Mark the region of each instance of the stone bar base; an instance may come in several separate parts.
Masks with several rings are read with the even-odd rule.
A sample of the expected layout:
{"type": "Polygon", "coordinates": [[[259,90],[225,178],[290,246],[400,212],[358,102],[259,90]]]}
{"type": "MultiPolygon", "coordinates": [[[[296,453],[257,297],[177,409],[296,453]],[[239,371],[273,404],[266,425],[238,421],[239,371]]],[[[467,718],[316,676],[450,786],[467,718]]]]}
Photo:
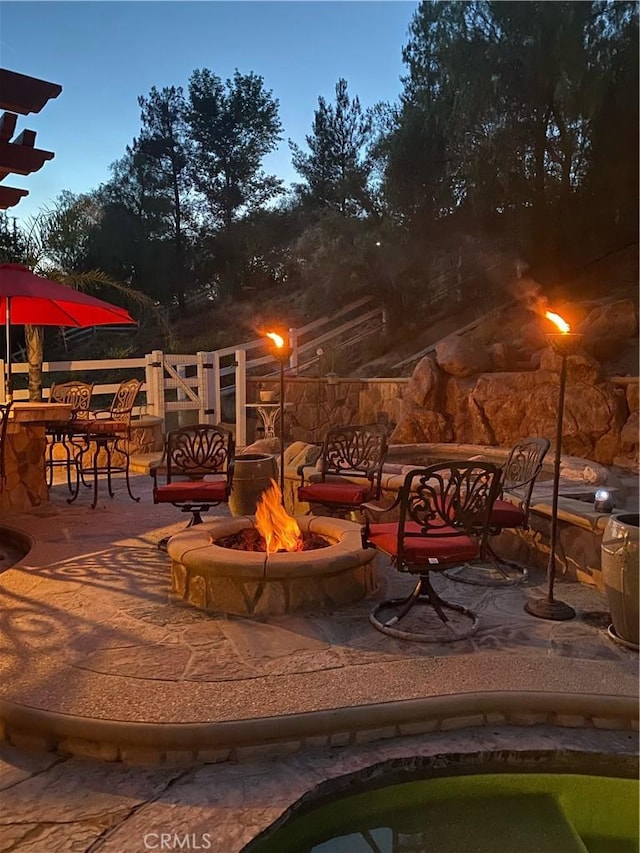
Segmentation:
{"type": "Polygon", "coordinates": [[[46,484],[44,470],[45,432],[43,424],[9,423],[7,429],[5,456],[5,480],[0,487],[0,509],[1,513],[21,512],[48,502],[49,498],[48,488],[46,484]]]}
{"type": "Polygon", "coordinates": [[[172,537],[168,545],[168,553],[172,559],[171,591],[201,609],[238,615],[255,616],[279,615],[299,611],[328,610],[353,603],[372,593],[378,586],[372,562],[376,551],[362,549],[359,525],[344,520],[322,517],[296,517],[301,530],[323,535],[334,544],[322,549],[291,553],[277,553],[268,556],[264,553],[233,550],[215,545],[215,540],[253,526],[253,518],[248,516],[220,520],[198,526],[172,537]]]}

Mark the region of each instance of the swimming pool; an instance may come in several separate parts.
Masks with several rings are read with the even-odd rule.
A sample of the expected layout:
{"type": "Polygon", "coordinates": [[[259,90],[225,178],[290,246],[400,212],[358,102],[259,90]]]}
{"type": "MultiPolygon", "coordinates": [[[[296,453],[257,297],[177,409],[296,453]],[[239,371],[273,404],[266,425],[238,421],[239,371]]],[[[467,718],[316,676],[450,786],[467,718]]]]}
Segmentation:
{"type": "Polygon", "coordinates": [[[538,771],[514,772],[505,766],[502,772],[481,772],[481,765],[453,775],[384,785],[384,775],[371,790],[357,790],[300,801],[284,819],[243,849],[248,853],[424,853],[610,853],[638,853],[638,777],[564,772],[539,772],[547,762],[541,756],[538,771]]]}

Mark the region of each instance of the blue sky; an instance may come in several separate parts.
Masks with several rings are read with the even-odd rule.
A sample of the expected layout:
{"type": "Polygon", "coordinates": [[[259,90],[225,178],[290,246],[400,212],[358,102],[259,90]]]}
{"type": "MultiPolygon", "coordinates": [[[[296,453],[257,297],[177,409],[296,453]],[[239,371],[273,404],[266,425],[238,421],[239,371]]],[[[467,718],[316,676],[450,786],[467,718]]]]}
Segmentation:
{"type": "Polygon", "coordinates": [[[259,73],[279,103],[284,139],[278,151],[265,160],[266,169],[289,183],[297,178],[290,165],[288,138],[303,146],[320,94],[332,102],[337,79],[346,78],[351,96],[357,95],[365,108],[379,101],[395,101],[401,90],[400,76],[405,72],[400,56],[417,3],[403,0],[336,2],[272,2],[268,0],[227,2],[34,2],[27,0],[1,0],[0,5],[0,66],[62,85],[62,93],[38,114],[18,118],[18,132],[26,128],[37,131],[36,147],[55,152],[55,158],[32,176],[10,176],[6,184],[28,189],[30,194],[8,213],[24,219],[51,203],[64,188],[79,193],[96,187],[109,177],[109,165],[124,154],[125,147],[140,130],[138,95],[147,95],[152,86],[183,86],[185,93],[192,70],[205,67],[224,79],[238,71],[259,73]]]}

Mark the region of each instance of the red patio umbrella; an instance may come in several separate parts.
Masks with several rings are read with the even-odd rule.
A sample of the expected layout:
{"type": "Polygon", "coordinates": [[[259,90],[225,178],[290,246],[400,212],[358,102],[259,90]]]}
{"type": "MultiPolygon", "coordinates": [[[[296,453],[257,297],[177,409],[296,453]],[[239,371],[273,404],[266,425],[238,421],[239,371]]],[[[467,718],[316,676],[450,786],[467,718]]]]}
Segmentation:
{"type": "Polygon", "coordinates": [[[4,315],[6,330],[6,386],[8,397],[11,393],[11,325],[41,325],[83,327],[117,324],[136,324],[136,320],[123,308],[116,306],[60,283],[38,276],[23,264],[0,264],[0,318],[4,315]]]}

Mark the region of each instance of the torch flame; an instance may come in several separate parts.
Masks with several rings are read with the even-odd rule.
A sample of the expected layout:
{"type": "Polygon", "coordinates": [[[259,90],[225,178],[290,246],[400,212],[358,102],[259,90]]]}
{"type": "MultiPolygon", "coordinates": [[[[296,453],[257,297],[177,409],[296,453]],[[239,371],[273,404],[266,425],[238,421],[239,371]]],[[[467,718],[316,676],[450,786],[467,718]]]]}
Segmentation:
{"type": "Polygon", "coordinates": [[[277,348],[282,348],[284,345],[284,340],[281,336],[276,333],[272,332],[267,332],[266,336],[273,340],[274,343],[277,348]]]}
{"type": "Polygon", "coordinates": [[[282,494],[276,481],[271,478],[271,485],[262,495],[256,509],[255,520],[255,527],[265,540],[267,555],[280,551],[301,551],[303,546],[301,531],[296,521],[286,511],[282,505],[282,494]]]}
{"type": "Polygon", "coordinates": [[[545,316],[555,324],[558,328],[562,334],[566,334],[570,332],[570,325],[559,315],[555,313],[550,311],[546,311],[545,316]]]}

